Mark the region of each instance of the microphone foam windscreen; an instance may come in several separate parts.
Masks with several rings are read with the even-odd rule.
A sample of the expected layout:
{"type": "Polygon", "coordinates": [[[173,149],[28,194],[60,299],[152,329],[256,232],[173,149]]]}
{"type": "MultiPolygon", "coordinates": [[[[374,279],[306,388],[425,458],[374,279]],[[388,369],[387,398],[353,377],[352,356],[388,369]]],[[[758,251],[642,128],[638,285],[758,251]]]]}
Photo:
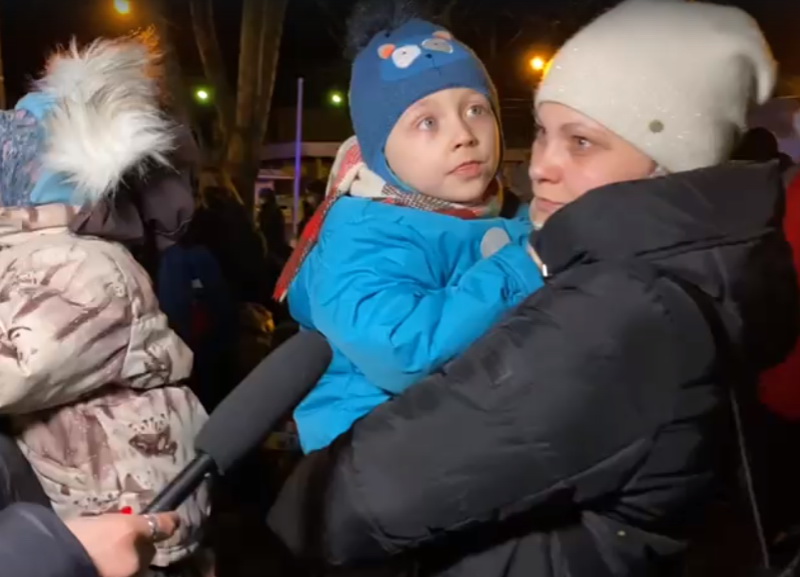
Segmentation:
{"type": "Polygon", "coordinates": [[[280,419],[296,406],[316,384],[327,369],[332,357],[332,351],[326,339],[317,332],[304,331],[295,335],[270,354],[228,395],[212,413],[196,438],[195,445],[197,450],[210,456],[215,462],[218,472],[222,473],[252,449],[262,442],[279,423],[280,419]]]}

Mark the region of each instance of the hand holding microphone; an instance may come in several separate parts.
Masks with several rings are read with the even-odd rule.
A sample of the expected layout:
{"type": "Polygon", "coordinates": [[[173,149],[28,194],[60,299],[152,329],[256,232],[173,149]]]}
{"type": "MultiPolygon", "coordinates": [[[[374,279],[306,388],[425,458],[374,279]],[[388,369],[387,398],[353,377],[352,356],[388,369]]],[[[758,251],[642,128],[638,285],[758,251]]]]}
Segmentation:
{"type": "Polygon", "coordinates": [[[155,543],[167,539],[173,535],[179,526],[179,518],[174,512],[140,516],[136,515],[110,514],[88,517],[80,517],[64,522],[86,551],[94,564],[100,577],[131,577],[138,574],[149,565],[155,554],[155,543]]]}

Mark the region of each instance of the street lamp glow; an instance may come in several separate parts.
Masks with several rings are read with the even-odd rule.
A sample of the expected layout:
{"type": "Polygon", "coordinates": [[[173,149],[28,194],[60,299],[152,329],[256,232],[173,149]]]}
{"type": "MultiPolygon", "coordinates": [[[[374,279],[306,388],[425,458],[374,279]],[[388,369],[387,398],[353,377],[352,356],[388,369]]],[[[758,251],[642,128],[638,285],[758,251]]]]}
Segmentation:
{"type": "Polygon", "coordinates": [[[531,68],[535,71],[540,72],[545,68],[546,64],[545,60],[541,57],[537,56],[530,59],[529,63],[531,68]]]}
{"type": "Polygon", "coordinates": [[[114,8],[118,14],[125,15],[130,14],[131,10],[131,5],[129,0],[114,0],[114,8]]]}
{"type": "Polygon", "coordinates": [[[330,102],[335,106],[341,106],[344,102],[344,96],[339,92],[332,92],[330,95],[330,102]]]}
{"type": "Polygon", "coordinates": [[[210,96],[209,92],[205,89],[198,89],[195,93],[196,98],[201,102],[205,102],[209,100],[210,96]]]}

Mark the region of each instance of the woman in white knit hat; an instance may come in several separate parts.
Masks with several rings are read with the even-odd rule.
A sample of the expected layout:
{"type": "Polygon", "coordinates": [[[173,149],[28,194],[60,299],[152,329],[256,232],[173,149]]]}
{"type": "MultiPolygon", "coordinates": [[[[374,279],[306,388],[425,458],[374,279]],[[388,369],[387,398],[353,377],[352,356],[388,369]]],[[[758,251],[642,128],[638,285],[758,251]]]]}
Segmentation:
{"type": "Polygon", "coordinates": [[[755,20],[736,8],[697,3],[690,6],[671,0],[630,0],[607,13],[573,37],[552,60],[537,94],[535,110],[538,128],[530,168],[536,199],[531,210],[535,222],[540,225],[554,212],[594,188],[611,183],[713,166],[726,160],[746,128],[746,116],[751,105],[764,103],[771,95],[776,81],[776,64],[755,20]]]}
{"type": "Polygon", "coordinates": [[[549,281],[462,356],[360,421],[328,448],[307,456],[287,483],[271,514],[270,524],[293,551],[336,565],[373,562],[355,574],[466,577],[612,577],[674,575],[682,566],[693,527],[701,520],[736,445],[728,426],[728,391],[740,384],[739,395],[755,389],[753,374],[785,357],[798,334],[798,294],[790,253],[780,226],[784,192],[777,166],[722,165],[743,129],[749,105],[769,98],[776,68],[756,22],[736,8],[665,0],[632,0],[606,13],[571,39],[555,57],[536,98],[538,130],[530,168],[534,189],[532,249],[549,281]]]}

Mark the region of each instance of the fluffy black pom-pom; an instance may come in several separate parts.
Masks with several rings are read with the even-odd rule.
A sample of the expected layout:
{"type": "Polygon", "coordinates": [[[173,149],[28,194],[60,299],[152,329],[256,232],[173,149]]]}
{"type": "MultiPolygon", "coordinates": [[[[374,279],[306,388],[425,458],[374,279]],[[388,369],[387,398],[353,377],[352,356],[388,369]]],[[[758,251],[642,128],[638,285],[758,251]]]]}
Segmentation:
{"type": "Polygon", "coordinates": [[[347,46],[346,53],[348,58],[353,59],[363,48],[367,46],[374,36],[381,31],[395,29],[414,17],[425,17],[419,3],[414,0],[361,0],[355,6],[348,20],[347,27],[347,46]]]}

